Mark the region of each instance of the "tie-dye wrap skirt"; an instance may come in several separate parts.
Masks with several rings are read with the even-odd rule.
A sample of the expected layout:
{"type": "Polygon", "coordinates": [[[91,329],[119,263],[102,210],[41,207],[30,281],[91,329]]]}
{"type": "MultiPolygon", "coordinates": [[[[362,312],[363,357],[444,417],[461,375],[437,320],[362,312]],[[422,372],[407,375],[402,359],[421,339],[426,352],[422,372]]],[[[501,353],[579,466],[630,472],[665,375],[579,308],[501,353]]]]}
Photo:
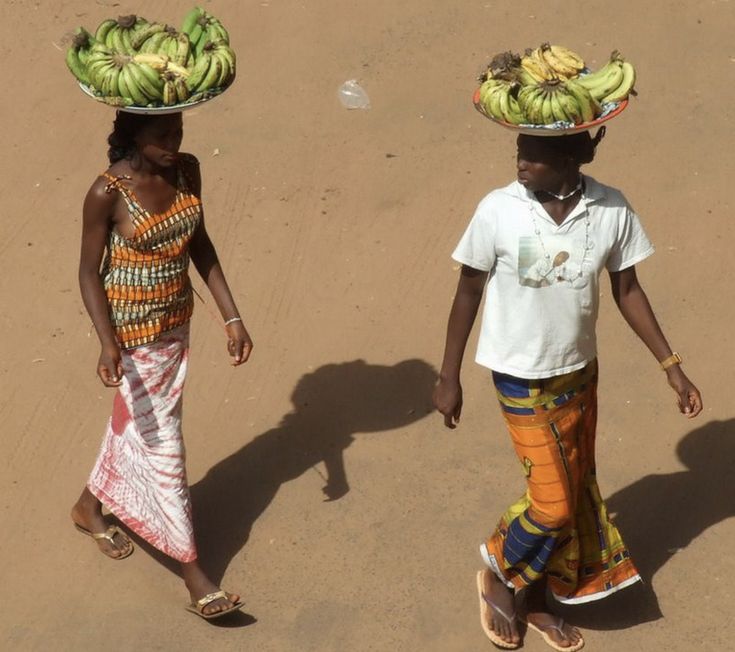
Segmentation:
{"type": "Polygon", "coordinates": [[[641,579],[618,530],[609,518],[597,484],[595,470],[595,437],[597,414],[597,362],[593,361],[581,370],[548,379],[528,380],[494,372],[493,378],[503,414],[517,455],[527,479],[527,491],[502,517],[495,531],[480,549],[485,561],[507,586],[517,589],[524,588],[544,576],[555,597],[564,603],[582,603],[602,598],[641,579]]]}
{"type": "Polygon", "coordinates": [[[97,460],[88,482],[88,488],[120,521],[153,546],[180,562],[190,562],[197,558],[193,532],[190,498],[185,469],[185,452],[181,429],[182,395],[187,368],[189,324],[161,336],[155,343],[122,351],[123,379],[114,399],[112,412],[97,460]]]}

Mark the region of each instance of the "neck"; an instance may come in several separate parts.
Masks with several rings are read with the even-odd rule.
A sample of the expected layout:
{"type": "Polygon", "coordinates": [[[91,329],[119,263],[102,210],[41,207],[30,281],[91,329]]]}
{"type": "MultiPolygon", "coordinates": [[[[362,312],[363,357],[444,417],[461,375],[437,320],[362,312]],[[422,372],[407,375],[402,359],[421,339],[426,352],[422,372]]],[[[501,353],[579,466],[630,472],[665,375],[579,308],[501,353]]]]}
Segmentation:
{"type": "Polygon", "coordinates": [[[575,177],[566,180],[557,188],[553,190],[541,190],[537,191],[537,198],[541,201],[544,195],[560,201],[564,201],[575,196],[582,191],[583,186],[583,182],[581,173],[577,173],[575,177]],[[539,194],[543,196],[540,199],[538,196],[539,194]]]}

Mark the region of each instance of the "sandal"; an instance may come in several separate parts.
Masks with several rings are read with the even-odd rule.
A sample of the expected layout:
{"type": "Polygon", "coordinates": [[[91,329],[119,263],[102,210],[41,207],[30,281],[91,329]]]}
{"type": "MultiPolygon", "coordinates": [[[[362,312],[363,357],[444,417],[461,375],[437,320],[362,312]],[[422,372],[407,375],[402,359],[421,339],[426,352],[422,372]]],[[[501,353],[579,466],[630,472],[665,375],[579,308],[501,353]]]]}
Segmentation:
{"type": "Polygon", "coordinates": [[[562,638],[566,638],[563,628],[565,623],[563,619],[559,617],[556,624],[552,623],[545,625],[539,626],[527,621],[524,622],[529,628],[541,634],[545,642],[552,648],[560,652],[576,652],[584,647],[585,642],[582,637],[577,644],[564,647],[555,642],[547,633],[548,630],[556,630],[562,638]]]}
{"type": "Polygon", "coordinates": [[[484,593],[483,586],[483,573],[486,571],[478,571],[477,578],[477,587],[480,600],[481,623],[483,630],[492,643],[498,648],[512,650],[520,647],[520,643],[514,643],[506,641],[497,634],[488,623],[490,609],[504,619],[511,625],[517,622],[517,616],[515,612],[509,616],[484,593]]]}
{"type": "Polygon", "coordinates": [[[186,606],[187,610],[198,615],[207,620],[215,619],[243,608],[243,602],[239,600],[227,609],[208,614],[204,612],[204,609],[213,602],[219,599],[223,599],[230,600],[227,593],[223,589],[206,595],[200,599],[186,606]]]}
{"type": "Polygon", "coordinates": [[[132,542],[122,530],[117,525],[110,525],[105,532],[99,533],[95,533],[74,522],[74,527],[81,533],[92,538],[96,541],[103,539],[107,540],[113,548],[119,551],[121,550],[114,541],[114,537],[118,535],[129,543],[130,547],[128,551],[117,556],[114,556],[102,550],[104,555],[114,560],[121,560],[127,558],[133,553],[134,549],[132,542]]]}

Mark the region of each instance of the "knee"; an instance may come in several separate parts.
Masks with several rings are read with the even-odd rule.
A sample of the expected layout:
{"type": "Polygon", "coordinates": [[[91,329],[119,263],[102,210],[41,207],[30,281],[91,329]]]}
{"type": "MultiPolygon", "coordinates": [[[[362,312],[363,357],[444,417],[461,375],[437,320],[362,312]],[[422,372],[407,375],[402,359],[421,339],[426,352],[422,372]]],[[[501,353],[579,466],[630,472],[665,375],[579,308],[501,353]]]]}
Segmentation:
{"type": "Polygon", "coordinates": [[[572,519],[574,513],[570,505],[565,500],[565,502],[539,506],[540,505],[532,505],[528,510],[527,515],[533,523],[546,529],[560,529],[569,523],[572,519]]]}

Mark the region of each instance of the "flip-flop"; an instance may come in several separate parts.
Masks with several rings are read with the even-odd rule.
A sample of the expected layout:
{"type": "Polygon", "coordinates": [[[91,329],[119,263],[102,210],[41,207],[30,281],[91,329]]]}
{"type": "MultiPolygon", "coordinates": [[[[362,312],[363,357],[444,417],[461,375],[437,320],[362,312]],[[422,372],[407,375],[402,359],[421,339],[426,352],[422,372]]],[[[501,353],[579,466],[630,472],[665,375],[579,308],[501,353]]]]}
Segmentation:
{"type": "Polygon", "coordinates": [[[118,556],[114,556],[100,549],[104,555],[114,560],[121,560],[130,556],[134,552],[134,547],[128,536],[116,525],[110,525],[105,532],[99,533],[95,533],[74,522],[74,526],[80,533],[90,537],[96,541],[103,539],[107,540],[114,549],[120,550],[114,540],[115,534],[123,537],[130,545],[129,551],[118,556]]]}
{"type": "Polygon", "coordinates": [[[515,612],[511,615],[506,614],[504,610],[497,605],[484,593],[483,580],[483,573],[486,571],[478,571],[477,576],[477,586],[480,603],[480,608],[481,622],[483,630],[492,643],[498,648],[512,650],[520,647],[520,643],[516,643],[508,642],[503,639],[488,625],[490,609],[498,614],[510,624],[516,623],[517,619],[515,612]]]}
{"type": "Polygon", "coordinates": [[[220,590],[206,595],[200,599],[186,606],[187,610],[207,620],[215,619],[240,609],[244,606],[243,602],[239,600],[233,604],[230,608],[209,614],[204,613],[204,609],[213,602],[219,599],[223,599],[230,600],[227,593],[222,590],[220,590]]]}
{"type": "Polygon", "coordinates": [[[544,626],[538,626],[526,620],[524,622],[529,628],[539,633],[550,647],[560,652],[576,652],[584,647],[585,642],[582,637],[577,644],[564,647],[556,643],[547,633],[548,630],[556,630],[562,638],[567,638],[563,631],[564,621],[562,618],[558,618],[557,624],[552,623],[544,626]]]}

